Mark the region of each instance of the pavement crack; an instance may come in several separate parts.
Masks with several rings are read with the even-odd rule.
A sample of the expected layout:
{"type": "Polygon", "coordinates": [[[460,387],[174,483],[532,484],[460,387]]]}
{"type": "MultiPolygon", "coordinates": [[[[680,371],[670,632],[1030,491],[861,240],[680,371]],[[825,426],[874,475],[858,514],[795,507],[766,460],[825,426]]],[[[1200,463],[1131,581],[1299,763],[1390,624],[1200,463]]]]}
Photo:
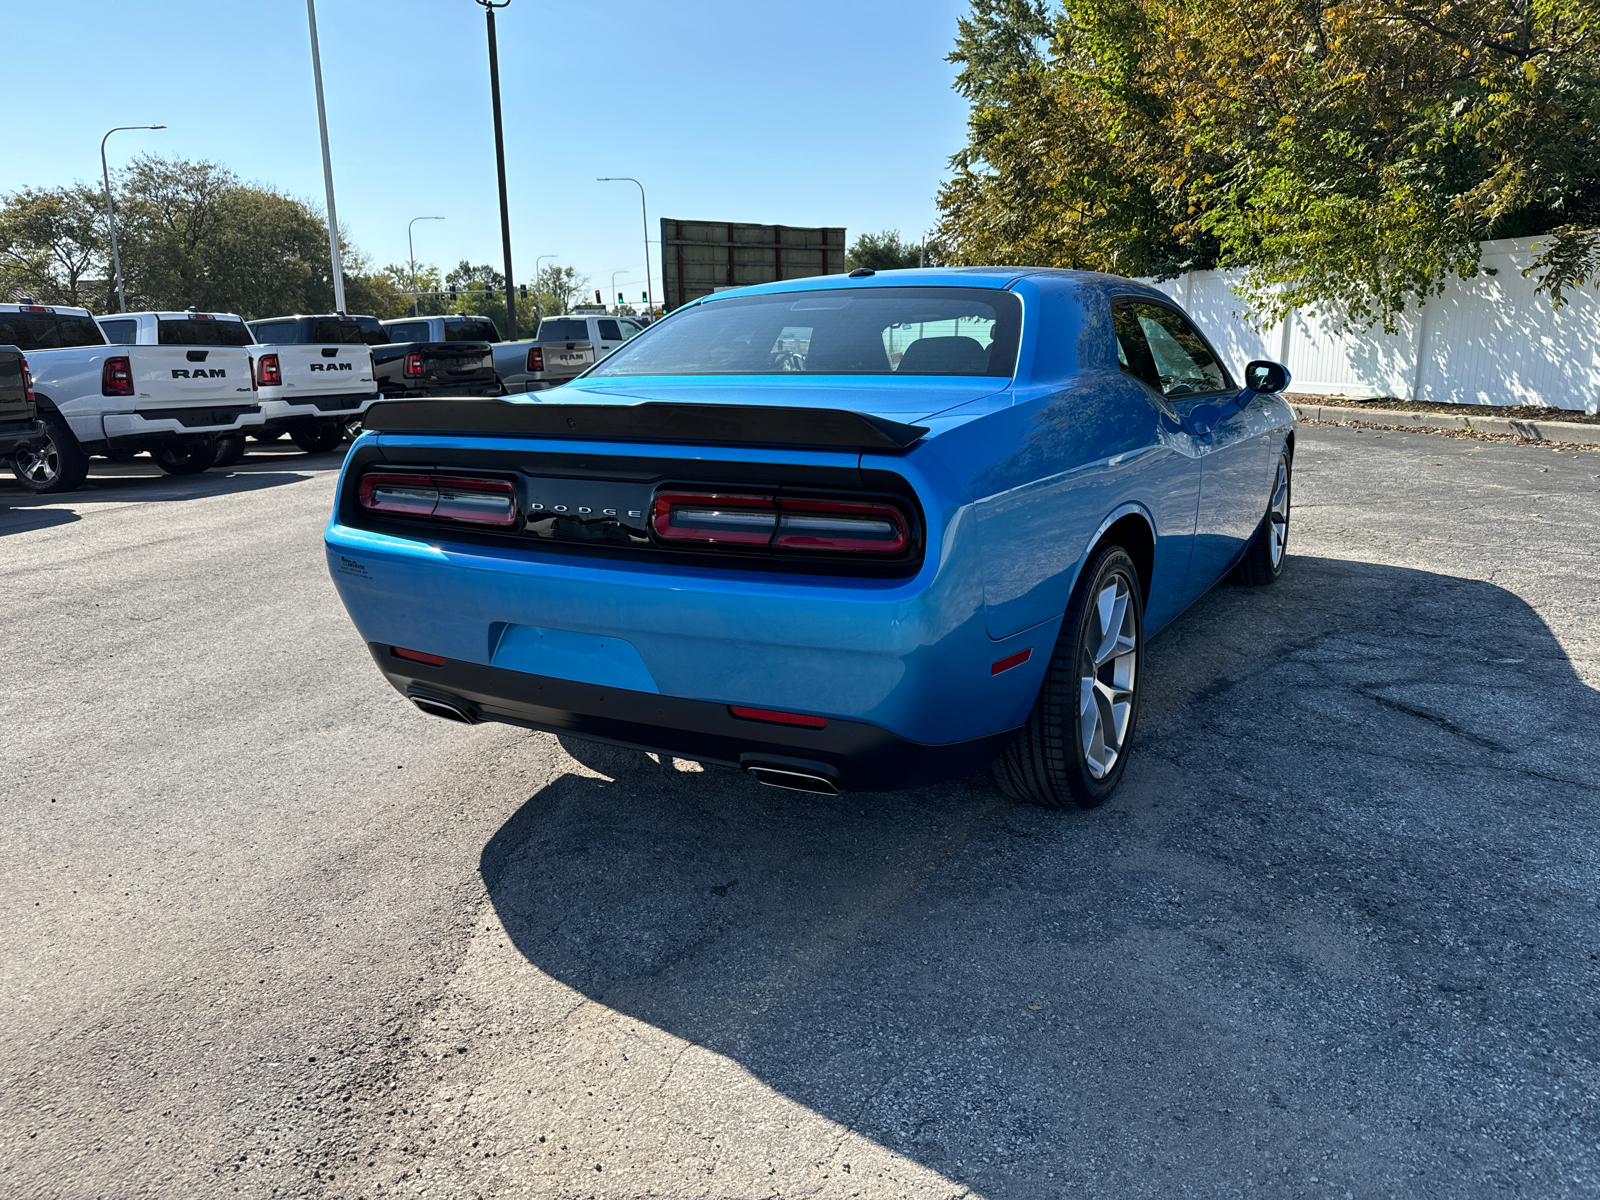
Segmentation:
{"type": "Polygon", "coordinates": [[[1463,728],[1444,717],[1376,693],[1366,692],[1368,696],[1382,706],[1419,718],[1480,747],[1499,753],[1513,753],[1511,748],[1463,728]]]}

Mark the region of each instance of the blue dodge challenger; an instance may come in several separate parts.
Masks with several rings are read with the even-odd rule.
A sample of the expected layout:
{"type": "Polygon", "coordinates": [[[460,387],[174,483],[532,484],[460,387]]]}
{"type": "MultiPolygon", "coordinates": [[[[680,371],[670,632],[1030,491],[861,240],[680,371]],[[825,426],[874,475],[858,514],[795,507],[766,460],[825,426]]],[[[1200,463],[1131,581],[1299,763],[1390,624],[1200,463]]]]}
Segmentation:
{"type": "Polygon", "coordinates": [[[334,583],[382,673],[423,712],[462,722],[499,721],[738,767],[765,783],[812,792],[906,787],[966,774],[988,762],[1009,795],[1053,806],[1102,804],[1121,779],[1135,735],[1145,640],[1225,576],[1266,585],[1284,568],[1295,430],[1283,366],[1256,360],[1236,379],[1194,323],[1165,295],[1123,278],[1025,267],[887,271],[789,281],[711,295],[678,309],[562,388],[508,399],[395,401],[374,407],[344,466],[325,545],[334,583]]]}

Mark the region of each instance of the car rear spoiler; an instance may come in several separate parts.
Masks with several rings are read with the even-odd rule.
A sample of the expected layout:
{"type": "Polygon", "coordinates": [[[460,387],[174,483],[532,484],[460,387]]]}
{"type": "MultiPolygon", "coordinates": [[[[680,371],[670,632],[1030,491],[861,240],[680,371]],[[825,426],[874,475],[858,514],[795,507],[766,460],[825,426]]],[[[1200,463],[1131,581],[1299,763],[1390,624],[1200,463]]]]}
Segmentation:
{"type": "Polygon", "coordinates": [[[366,414],[364,428],[379,432],[481,434],[706,444],[751,444],[896,451],[906,450],[929,431],[926,427],[898,423],[864,413],[836,409],[654,402],[621,405],[512,402],[500,399],[387,400],[373,405],[366,414]]]}

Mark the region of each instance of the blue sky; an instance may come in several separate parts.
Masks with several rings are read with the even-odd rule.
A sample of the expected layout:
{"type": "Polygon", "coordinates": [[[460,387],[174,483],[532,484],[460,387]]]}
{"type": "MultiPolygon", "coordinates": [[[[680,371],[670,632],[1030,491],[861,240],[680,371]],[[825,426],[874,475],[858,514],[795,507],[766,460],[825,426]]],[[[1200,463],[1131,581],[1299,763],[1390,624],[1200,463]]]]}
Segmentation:
{"type": "MultiPolygon", "coordinates": [[[[631,295],[644,287],[638,189],[594,177],[636,175],[648,189],[652,238],[662,217],[846,227],[851,235],[891,227],[915,237],[935,223],[935,192],[964,133],[965,105],[949,86],[955,69],[945,61],[965,0],[816,0],[782,3],[515,0],[497,14],[515,274],[531,280],[535,256],[553,253],[607,291],[612,277],[631,295]]],[[[6,39],[18,68],[0,168],[0,191],[99,179],[99,139],[113,125],[165,123],[166,131],[117,133],[108,144],[113,167],[142,151],[219,161],[246,178],[321,204],[323,192],[304,0],[76,0],[70,4],[4,2],[6,39]],[[74,64],[70,71],[31,69],[26,64],[74,64]]],[[[338,212],[354,242],[378,264],[405,261],[407,219],[421,214],[448,218],[415,225],[417,259],[438,264],[501,261],[484,16],[473,0],[318,0],[318,14],[338,212]]],[[[660,259],[651,248],[658,297],[660,259]]]]}

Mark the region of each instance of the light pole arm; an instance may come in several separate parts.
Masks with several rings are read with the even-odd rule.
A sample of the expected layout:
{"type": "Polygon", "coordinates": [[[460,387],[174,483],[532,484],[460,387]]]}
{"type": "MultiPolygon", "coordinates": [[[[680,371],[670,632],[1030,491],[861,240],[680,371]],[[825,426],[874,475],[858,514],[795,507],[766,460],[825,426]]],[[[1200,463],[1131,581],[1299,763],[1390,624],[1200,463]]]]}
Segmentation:
{"type": "Polygon", "coordinates": [[[128,130],[148,130],[165,129],[164,125],[115,127],[107,131],[102,138],[100,150],[108,221],[108,230],[113,258],[114,277],[117,294],[119,312],[126,312],[126,307],[119,252],[116,237],[114,209],[112,194],[110,190],[106,143],[112,133],[128,130]]]}
{"type": "Polygon", "coordinates": [[[634,177],[601,177],[596,181],[621,181],[634,182],[641,192],[641,208],[646,268],[647,302],[653,313],[653,286],[651,278],[649,229],[646,196],[643,184],[634,177]]]}

